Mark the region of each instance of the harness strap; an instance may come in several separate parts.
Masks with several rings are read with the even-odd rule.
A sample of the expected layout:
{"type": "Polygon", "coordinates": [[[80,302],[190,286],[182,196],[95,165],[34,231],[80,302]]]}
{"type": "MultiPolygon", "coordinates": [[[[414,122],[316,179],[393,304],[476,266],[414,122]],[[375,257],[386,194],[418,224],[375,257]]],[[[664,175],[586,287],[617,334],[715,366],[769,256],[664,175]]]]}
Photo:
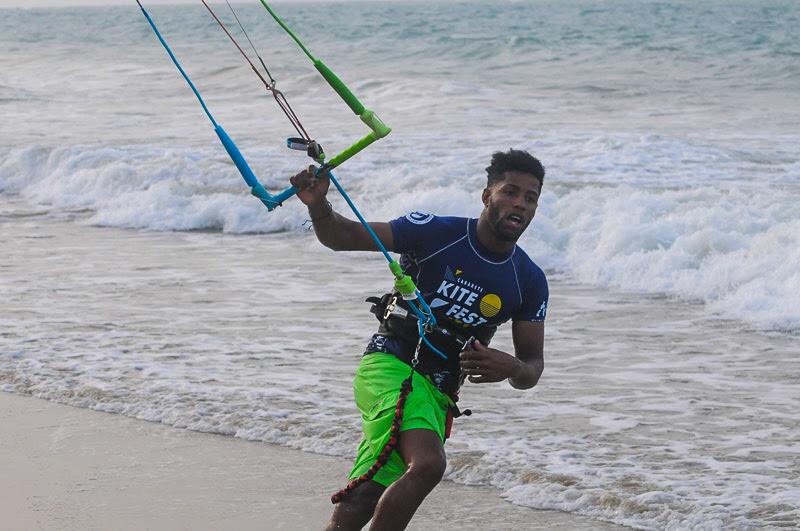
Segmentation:
{"type": "Polygon", "coordinates": [[[390,437],[375,462],[365,474],[353,479],[342,489],[338,491],[331,496],[331,503],[336,504],[341,502],[343,498],[364,482],[371,480],[377,473],[388,461],[392,452],[394,451],[399,441],[405,403],[408,396],[412,389],[412,381],[414,370],[412,367],[411,373],[402,383],[399,397],[396,405],[390,433],[390,437]]]}

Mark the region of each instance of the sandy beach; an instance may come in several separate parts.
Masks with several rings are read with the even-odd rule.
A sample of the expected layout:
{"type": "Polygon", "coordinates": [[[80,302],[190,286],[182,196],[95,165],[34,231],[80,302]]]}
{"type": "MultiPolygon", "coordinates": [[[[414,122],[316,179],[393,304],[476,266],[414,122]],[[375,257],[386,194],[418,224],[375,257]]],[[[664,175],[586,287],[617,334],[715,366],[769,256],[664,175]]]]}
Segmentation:
{"type": "MultiPolygon", "coordinates": [[[[7,393],[0,393],[0,495],[1,529],[14,530],[115,530],[322,529],[332,508],[328,496],[338,487],[350,467],[347,461],[239,439],[172,428],[163,425],[7,393]]],[[[624,528],[554,511],[538,511],[511,505],[487,488],[466,486],[443,482],[412,521],[411,529],[518,529],[579,530],[624,528]]]]}

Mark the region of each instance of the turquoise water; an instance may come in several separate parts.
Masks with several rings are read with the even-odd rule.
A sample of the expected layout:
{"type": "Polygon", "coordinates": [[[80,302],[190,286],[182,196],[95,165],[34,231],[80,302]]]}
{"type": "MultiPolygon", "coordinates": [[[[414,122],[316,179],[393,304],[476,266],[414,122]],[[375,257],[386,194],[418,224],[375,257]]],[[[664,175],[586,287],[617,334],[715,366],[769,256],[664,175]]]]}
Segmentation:
{"type": "MultiPolygon", "coordinates": [[[[744,134],[755,132],[792,133],[797,119],[796,95],[800,84],[799,16],[794,2],[492,2],[280,4],[280,12],[312,49],[354,83],[399,84],[411,94],[433,104],[446,100],[461,100],[491,110],[502,106],[472,99],[487,90],[525,96],[528,106],[514,106],[526,119],[544,118],[566,123],[605,119],[592,127],[635,127],[628,118],[635,113],[638,127],[651,128],[654,121],[691,131],[717,129],[744,134]],[[447,93],[431,90],[431,80],[464,84],[447,93]],[[576,116],[576,110],[588,110],[589,116],[576,116]]],[[[39,75],[44,79],[60,57],[70,56],[75,72],[93,69],[108,71],[131,62],[152,68],[161,68],[147,25],[140,22],[137,8],[118,7],[48,10],[5,10],[0,26],[0,41],[21,64],[36,62],[39,75]]],[[[184,59],[189,70],[198,72],[198,82],[209,83],[202,73],[236,70],[248,80],[235,92],[243,98],[258,94],[258,85],[201,4],[191,6],[150,8],[177,53],[201,55],[205,60],[184,59]]],[[[236,7],[280,80],[291,83],[294,76],[310,71],[293,43],[265,16],[266,12],[256,3],[236,7]]],[[[106,89],[114,88],[126,78],[118,73],[116,83],[108,78],[106,89]]],[[[223,3],[216,7],[226,21],[233,22],[223,3]]],[[[302,78],[303,82],[317,84],[316,78],[302,78]]]]}

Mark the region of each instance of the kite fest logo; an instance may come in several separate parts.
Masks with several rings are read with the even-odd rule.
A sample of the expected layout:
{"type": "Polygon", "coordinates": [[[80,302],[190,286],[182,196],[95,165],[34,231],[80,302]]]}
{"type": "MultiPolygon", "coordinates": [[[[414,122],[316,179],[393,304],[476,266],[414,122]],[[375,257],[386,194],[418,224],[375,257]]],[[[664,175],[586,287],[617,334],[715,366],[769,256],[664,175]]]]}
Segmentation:
{"type": "Polygon", "coordinates": [[[487,323],[489,318],[496,316],[502,309],[502,300],[497,294],[491,293],[484,294],[484,289],[479,285],[462,277],[463,271],[459,269],[453,270],[448,266],[445,273],[445,277],[436,292],[436,296],[430,304],[431,308],[442,309],[449,306],[443,314],[458,324],[467,327],[479,326],[487,323]]]}

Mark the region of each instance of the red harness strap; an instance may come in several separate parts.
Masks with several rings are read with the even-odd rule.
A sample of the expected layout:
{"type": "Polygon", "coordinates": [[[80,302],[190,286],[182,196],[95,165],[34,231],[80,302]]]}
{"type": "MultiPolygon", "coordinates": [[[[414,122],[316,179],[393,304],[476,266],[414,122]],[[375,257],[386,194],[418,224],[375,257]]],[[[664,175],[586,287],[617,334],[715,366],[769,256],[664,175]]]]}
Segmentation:
{"type": "Polygon", "coordinates": [[[450,438],[453,424],[454,414],[453,408],[448,408],[446,417],[445,426],[445,438],[446,440],[450,438]]]}
{"type": "Polygon", "coordinates": [[[344,497],[361,484],[372,479],[380,469],[389,459],[392,452],[396,447],[399,440],[405,402],[412,389],[412,379],[414,371],[413,369],[408,378],[402,382],[401,388],[392,423],[390,438],[374,463],[366,473],[350,481],[347,486],[332,495],[330,500],[334,504],[338,504],[344,497]]]}

